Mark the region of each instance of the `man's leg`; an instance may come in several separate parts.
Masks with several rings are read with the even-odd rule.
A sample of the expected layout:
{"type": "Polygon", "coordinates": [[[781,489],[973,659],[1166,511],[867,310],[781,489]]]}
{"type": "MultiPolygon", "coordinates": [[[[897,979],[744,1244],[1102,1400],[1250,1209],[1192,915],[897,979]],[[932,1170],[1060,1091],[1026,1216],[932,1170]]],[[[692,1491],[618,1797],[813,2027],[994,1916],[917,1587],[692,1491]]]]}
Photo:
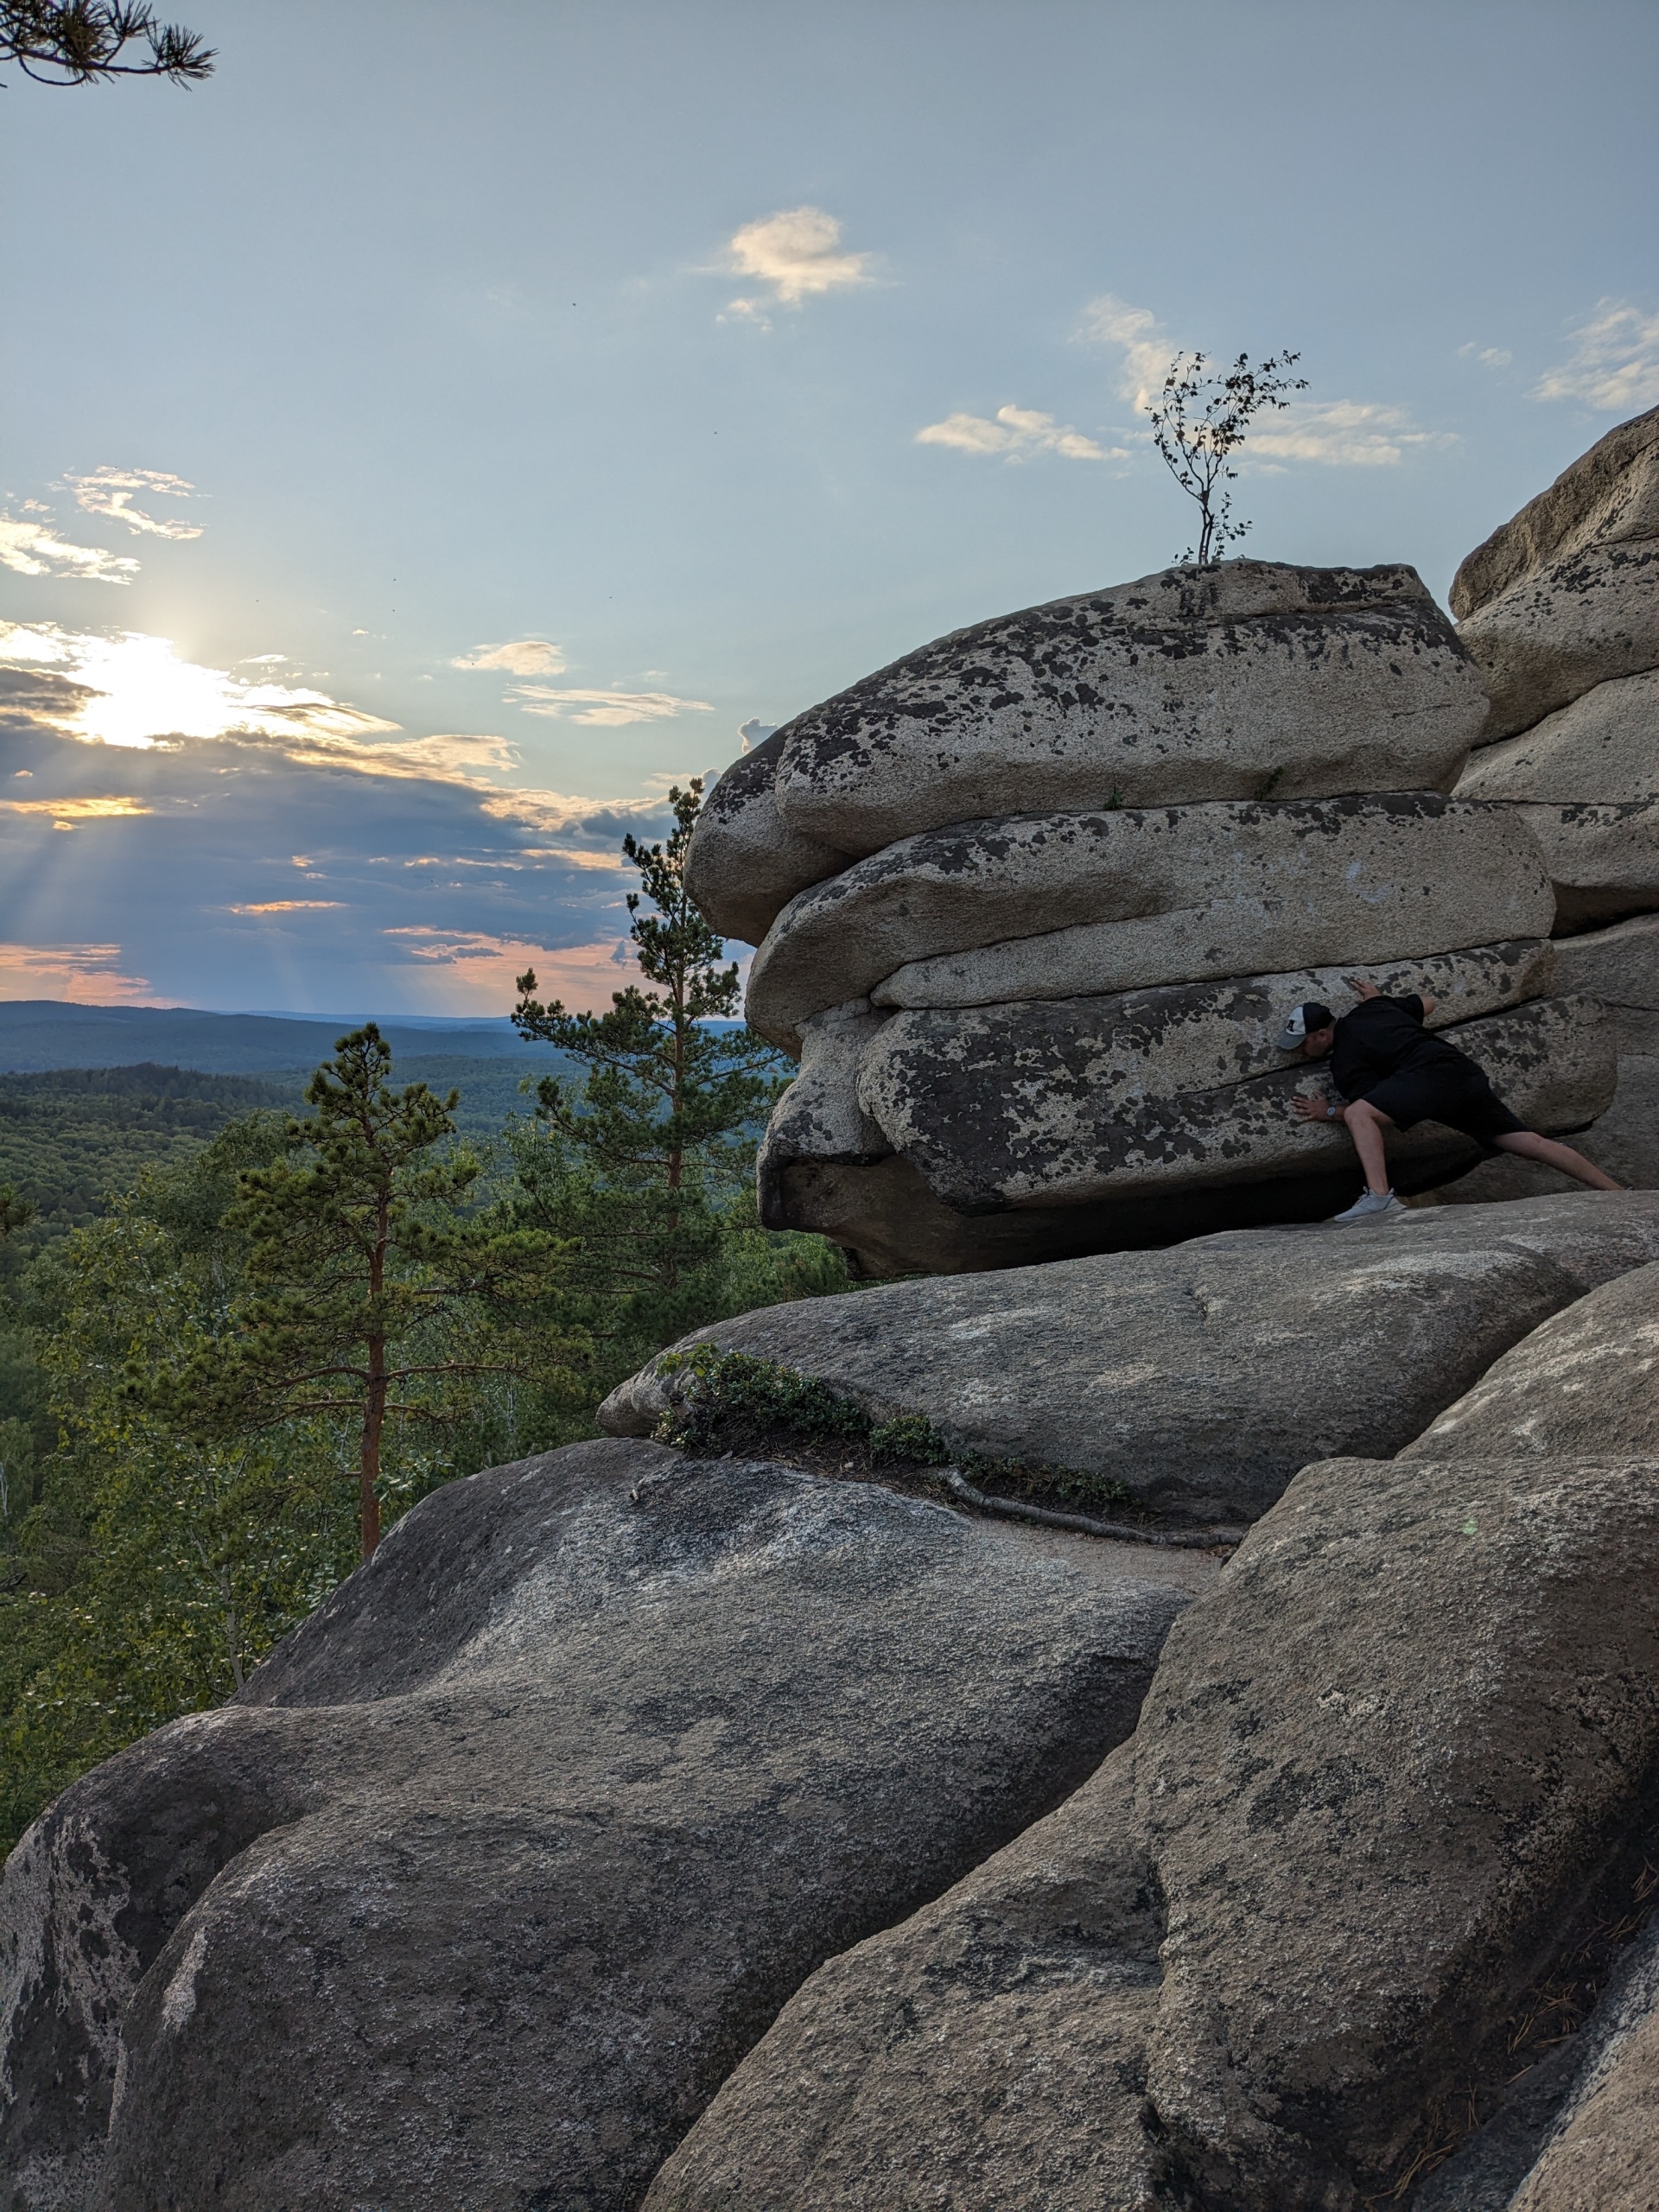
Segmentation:
{"type": "Polygon", "coordinates": [[[1366,1178],[1368,1190],[1376,1196],[1386,1196],[1391,1188],[1387,1168],[1384,1132],[1394,1126],[1389,1117],[1363,1099],[1348,1104],[1344,1121],[1355,1146],[1366,1178]]]}
{"type": "Polygon", "coordinates": [[[1497,1135],[1493,1141],[1498,1148],[1545,1164],[1594,1189],[1613,1191],[1624,1188],[1574,1148],[1526,1130],[1497,1135]]]}

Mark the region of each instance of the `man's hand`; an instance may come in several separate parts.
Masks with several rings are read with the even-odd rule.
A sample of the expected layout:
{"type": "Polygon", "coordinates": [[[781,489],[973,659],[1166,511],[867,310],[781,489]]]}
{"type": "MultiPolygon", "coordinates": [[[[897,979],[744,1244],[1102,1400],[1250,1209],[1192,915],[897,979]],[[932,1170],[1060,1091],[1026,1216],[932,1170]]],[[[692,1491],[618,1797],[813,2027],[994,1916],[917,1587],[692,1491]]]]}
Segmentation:
{"type": "MultiPolygon", "coordinates": [[[[1292,1099],[1292,1109],[1296,1117],[1304,1122],[1325,1122],[1332,1119],[1331,1102],[1324,1097],[1299,1093],[1292,1099]]],[[[1338,1103],[1334,1119],[1340,1121],[1343,1117],[1343,1109],[1338,1103]]]]}
{"type": "Polygon", "coordinates": [[[1355,976],[1344,978],[1345,984],[1362,1002],[1382,995],[1377,987],[1368,980],[1355,976]]]}

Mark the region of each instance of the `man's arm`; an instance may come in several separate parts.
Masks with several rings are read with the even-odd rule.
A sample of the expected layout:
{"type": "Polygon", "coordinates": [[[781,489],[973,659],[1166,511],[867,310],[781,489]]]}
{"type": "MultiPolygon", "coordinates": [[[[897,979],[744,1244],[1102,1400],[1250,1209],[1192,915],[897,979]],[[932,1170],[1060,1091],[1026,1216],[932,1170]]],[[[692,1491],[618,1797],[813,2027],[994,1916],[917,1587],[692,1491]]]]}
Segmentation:
{"type": "Polygon", "coordinates": [[[1292,1100],[1292,1110],[1300,1120],[1311,1122],[1330,1122],[1339,1124],[1346,1120],[1347,1104],[1343,1101],[1299,1093],[1292,1100]]]}

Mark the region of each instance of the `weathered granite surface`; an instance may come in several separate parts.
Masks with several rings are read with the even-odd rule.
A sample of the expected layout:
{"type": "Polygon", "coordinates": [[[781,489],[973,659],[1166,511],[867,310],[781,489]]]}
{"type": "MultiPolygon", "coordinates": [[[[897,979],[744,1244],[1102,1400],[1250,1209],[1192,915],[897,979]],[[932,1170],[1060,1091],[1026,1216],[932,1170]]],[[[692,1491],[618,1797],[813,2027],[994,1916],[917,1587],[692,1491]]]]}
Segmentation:
{"type": "MultiPolygon", "coordinates": [[[[1103,1255],[1004,1273],[918,1280],[761,1310],[695,1332],[683,1344],[713,1342],[816,1377],[878,1415],[924,1414],[956,1449],[1111,1476],[1151,1508],[1197,1520],[1234,1521],[1262,1514],[1308,1460],[1344,1452],[1381,1457],[1399,1451],[1521,1337],[1588,1290],[1659,1257],[1659,1192],[1583,1193],[1510,1205],[1432,1209],[1375,1227],[1240,1231],[1197,1239],[1168,1250],[1103,1255]]],[[[611,1433],[649,1434],[667,1408],[674,1382],[654,1361],[607,1398],[599,1419],[611,1433]]]]}
{"type": "Polygon", "coordinates": [[[848,866],[850,856],[790,830],[777,808],[774,782],[785,735],[779,730],[724,770],[707,793],[687,860],[687,886],[695,902],[713,927],[721,934],[759,945],[784,906],[800,891],[848,866]]]}
{"type": "Polygon", "coordinates": [[[754,957],[746,1004],[749,1022],[785,1050],[798,1051],[801,1022],[816,1013],[865,995],[911,963],[996,945],[995,993],[1014,998],[1083,989],[1096,994],[1173,982],[1418,957],[1550,931],[1554,903],[1535,844],[1509,809],[1465,805],[1429,792],[1283,803],[1243,803],[985,819],[907,838],[791,901],[754,957]]]}
{"type": "MultiPolygon", "coordinates": [[[[964,1213],[1221,1189],[1234,1183],[1338,1177],[1353,1168],[1353,1142],[1342,1125],[1300,1122],[1291,1109],[1297,1093],[1328,1094],[1317,1070],[1274,1053],[1271,1071],[1228,1081],[1229,1065],[1267,1058],[1260,1042],[1276,1013],[1267,993],[1222,985],[1200,991],[1133,994],[1133,1000],[1047,1000],[1008,1007],[904,1013],[887,1024],[864,1052],[857,1078],[860,1105],[946,1206],[964,1213]],[[1170,1006],[1168,1001],[1221,997],[1211,1006],[1170,1006]]],[[[1444,1034],[1473,1059],[1523,1122],[1545,1132],[1581,1128],[1613,1100],[1618,1070],[1611,1040],[1593,1001],[1546,999],[1461,1023],[1444,1034]]],[[[1439,1123],[1427,1121],[1389,1137],[1389,1167],[1400,1187],[1473,1162],[1479,1147],[1439,1123]]],[[[1277,1020],[1297,1001],[1277,1001],[1277,1020]]]]}
{"type": "MultiPolygon", "coordinates": [[[[1659,1493],[1649,1454],[1637,1461],[1344,1459],[1306,1467],[1170,1637],[1135,1738],[1062,1808],[934,1904],[818,1971],[733,2075],[652,2185],[646,2212],[912,2212],[946,2202],[957,2212],[1356,2212],[1391,2195],[1476,2094],[1513,2074],[1516,2028],[1637,1872],[1659,1761],[1659,1493]]],[[[1637,2108],[1626,2143],[1651,2141],[1651,2108],[1637,2108]]],[[[1562,2212],[1579,2198],[1542,2196],[1527,2212],[1562,2212]]]]}
{"type": "Polygon", "coordinates": [[[1478,742],[1490,744],[1526,729],[1602,684],[1659,667],[1659,408],[1612,429],[1464,562],[1452,586],[1451,604],[1460,618],[1459,635],[1479,669],[1492,704],[1478,742]]]}
{"type": "Polygon", "coordinates": [[[1472,1388],[1436,1418],[1399,1456],[1404,1459],[1637,1458],[1659,1447],[1659,1264],[1633,1269],[1605,1283],[1544,1321],[1493,1364],[1472,1388]]]}
{"type": "Polygon", "coordinates": [[[1557,943],[1552,986],[1566,994],[1593,996],[1605,1005],[1620,1052],[1651,1055],[1659,1052],[1659,915],[1648,914],[1600,930],[1573,935],[1557,943]]]}
{"type": "Polygon", "coordinates": [[[1659,795],[1659,668],[1644,673],[1601,683],[1514,738],[1480,748],[1459,782],[1457,796],[1477,800],[1561,804],[1619,804],[1651,800],[1659,795]]]}
{"type": "Polygon", "coordinates": [[[1531,833],[1544,856],[1556,900],[1556,927],[1565,931],[1580,931],[1659,907],[1659,795],[1643,801],[1624,804],[1517,805],[1512,810],[1531,833]]]}
{"type": "Polygon", "coordinates": [[[31,1829],[1,1877],[3,2201],[17,2212],[134,2212],[226,2204],[240,2212],[454,2212],[469,2206],[622,2211],[790,1993],[823,1961],[915,1909],[1058,1802],[1132,1728],[1166,1630],[1214,1566],[982,1521],[866,1484],[827,1483],[765,1463],[694,1463],[651,1444],[595,1442],[486,1472],[430,1495],[225,1707],[165,1727],[76,1783],[31,1829]]]}
{"type": "Polygon", "coordinates": [[[1369,791],[1449,789],[1483,721],[1480,683],[1441,612],[1410,568],[1312,569],[1239,559],[1208,571],[1179,569],[981,623],[924,646],[785,726],[776,802],[790,830],[821,844],[862,855],[925,829],[989,815],[1278,797],[1285,798],[1369,791]]]}

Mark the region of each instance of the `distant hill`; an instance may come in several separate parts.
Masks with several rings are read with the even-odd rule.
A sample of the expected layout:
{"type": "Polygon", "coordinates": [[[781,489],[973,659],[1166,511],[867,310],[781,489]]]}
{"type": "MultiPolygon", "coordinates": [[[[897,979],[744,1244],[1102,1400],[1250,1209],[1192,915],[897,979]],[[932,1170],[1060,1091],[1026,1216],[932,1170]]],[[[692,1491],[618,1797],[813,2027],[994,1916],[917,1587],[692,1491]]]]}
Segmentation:
{"type": "MultiPolygon", "coordinates": [[[[337,1038],[360,1023],[359,1019],[219,1014],[185,1008],[85,1006],[49,1001],[0,1001],[0,1071],[26,1071],[164,1064],[214,1073],[253,1075],[313,1067],[333,1053],[337,1038]]],[[[379,1025],[397,1058],[511,1059],[542,1072],[561,1065],[563,1057],[550,1047],[524,1044],[506,1020],[388,1019],[379,1025]]]]}

